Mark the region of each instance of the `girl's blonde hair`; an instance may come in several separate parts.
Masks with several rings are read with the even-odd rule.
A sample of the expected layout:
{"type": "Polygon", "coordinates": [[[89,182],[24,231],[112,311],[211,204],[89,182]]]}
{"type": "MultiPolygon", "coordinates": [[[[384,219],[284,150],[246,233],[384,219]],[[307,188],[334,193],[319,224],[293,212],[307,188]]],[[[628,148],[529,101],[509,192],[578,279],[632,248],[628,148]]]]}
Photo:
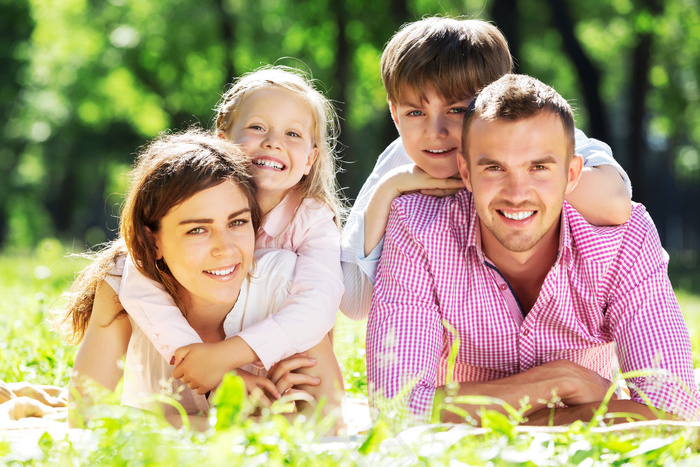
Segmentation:
{"type": "Polygon", "coordinates": [[[156,259],[156,251],[152,234],[159,231],[161,220],[171,208],[185,201],[197,193],[229,180],[240,188],[247,200],[251,210],[252,223],[256,233],[260,223],[261,215],[256,199],[256,188],[247,158],[239,147],[232,143],[199,129],[191,129],[183,133],[163,135],[148,144],[140,153],[130,174],[130,187],[122,208],[120,223],[120,237],[99,253],[91,265],[83,270],[72,286],[68,298],[69,302],[62,318],[63,326],[67,331],[69,341],[78,342],[83,339],[92,311],[96,290],[115,266],[119,257],[129,253],[138,270],[147,277],[160,283],[173,298],[181,310],[185,310],[184,292],[164,262],[156,259]]]}
{"type": "Polygon", "coordinates": [[[318,149],[318,155],[308,175],[304,175],[296,187],[298,195],[313,198],[328,205],[334,211],[336,224],[340,227],[344,206],[336,178],[338,167],[335,153],[339,130],[338,116],[332,103],[314,87],[312,80],[298,69],[276,65],[261,68],[237,78],[225,93],[217,107],[216,134],[228,137],[237,117],[237,112],[249,97],[258,90],[274,86],[285,89],[300,96],[306,101],[313,116],[314,126],[312,131],[313,143],[318,149]]]}

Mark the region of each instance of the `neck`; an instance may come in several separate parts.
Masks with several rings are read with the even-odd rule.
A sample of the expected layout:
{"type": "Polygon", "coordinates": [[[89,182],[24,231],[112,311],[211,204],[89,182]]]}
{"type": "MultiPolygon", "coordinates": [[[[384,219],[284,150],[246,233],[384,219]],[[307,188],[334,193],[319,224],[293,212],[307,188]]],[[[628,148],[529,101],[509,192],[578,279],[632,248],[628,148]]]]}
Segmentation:
{"type": "Polygon", "coordinates": [[[203,342],[218,342],[225,339],[225,334],[223,324],[226,317],[233,307],[233,304],[229,305],[210,304],[208,305],[193,305],[189,307],[186,317],[187,321],[198,334],[203,342]]]}
{"type": "Polygon", "coordinates": [[[560,222],[557,222],[534,247],[525,252],[517,252],[509,251],[493,238],[487,241],[482,234],[482,250],[488,259],[497,267],[499,271],[509,282],[525,311],[529,311],[537,300],[542,284],[557,258],[559,247],[560,222]]]}
{"type": "Polygon", "coordinates": [[[287,194],[289,192],[268,192],[261,190],[259,190],[256,199],[261,210],[262,216],[265,216],[281,202],[287,194]]]}

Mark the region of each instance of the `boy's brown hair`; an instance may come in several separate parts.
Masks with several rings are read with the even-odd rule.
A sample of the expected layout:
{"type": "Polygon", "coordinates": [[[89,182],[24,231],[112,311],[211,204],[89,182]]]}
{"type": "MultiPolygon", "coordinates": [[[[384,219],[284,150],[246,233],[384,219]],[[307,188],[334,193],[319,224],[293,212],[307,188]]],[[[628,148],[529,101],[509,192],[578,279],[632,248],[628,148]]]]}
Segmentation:
{"type": "Polygon", "coordinates": [[[471,20],[442,17],[429,17],[403,26],[392,38],[384,49],[381,59],[381,70],[383,82],[389,103],[402,103],[402,94],[406,86],[424,99],[426,86],[432,86],[437,93],[449,102],[457,102],[473,96],[483,87],[512,71],[513,63],[506,39],[498,28],[482,20],[471,20]]]}

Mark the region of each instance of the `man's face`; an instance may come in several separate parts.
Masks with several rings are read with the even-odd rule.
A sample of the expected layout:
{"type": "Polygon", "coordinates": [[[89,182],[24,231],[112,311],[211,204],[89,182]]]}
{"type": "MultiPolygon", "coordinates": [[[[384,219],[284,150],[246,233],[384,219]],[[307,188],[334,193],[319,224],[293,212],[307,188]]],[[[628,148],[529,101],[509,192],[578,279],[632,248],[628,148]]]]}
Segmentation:
{"type": "Polygon", "coordinates": [[[495,256],[500,252],[520,253],[533,252],[545,242],[558,242],[559,222],[564,196],[575,187],[582,168],[581,158],[577,155],[570,163],[566,134],[561,120],[552,112],[542,112],[530,118],[514,122],[499,120],[489,122],[479,118],[472,122],[465,148],[467,161],[460,157],[459,162],[460,173],[467,187],[472,193],[481,225],[482,247],[487,256],[495,256]]]}
{"type": "Polygon", "coordinates": [[[393,120],[396,125],[403,142],[404,147],[410,159],[425,172],[436,178],[448,178],[458,173],[457,159],[461,157],[461,138],[462,126],[466,110],[471,102],[472,98],[456,102],[448,102],[431,87],[425,89],[425,100],[421,100],[419,95],[411,88],[406,87],[402,95],[402,102],[390,105],[393,120]]]}

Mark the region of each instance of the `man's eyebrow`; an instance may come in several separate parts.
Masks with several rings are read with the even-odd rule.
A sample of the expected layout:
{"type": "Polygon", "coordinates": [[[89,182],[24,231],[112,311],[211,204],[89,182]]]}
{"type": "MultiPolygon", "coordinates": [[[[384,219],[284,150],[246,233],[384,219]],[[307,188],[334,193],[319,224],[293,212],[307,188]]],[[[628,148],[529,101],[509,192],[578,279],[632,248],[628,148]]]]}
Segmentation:
{"type": "MultiPolygon", "coordinates": [[[[529,161],[529,165],[543,165],[550,164],[558,162],[557,158],[553,155],[546,155],[536,159],[529,161]]],[[[494,165],[498,166],[503,165],[501,161],[491,158],[487,156],[481,156],[477,158],[476,165],[479,166],[489,166],[494,165]]]]}
{"type": "MultiPolygon", "coordinates": [[[[179,225],[190,224],[211,224],[215,221],[210,218],[201,218],[197,219],[185,219],[179,222],[179,225]]],[[[245,208],[240,210],[239,210],[229,214],[228,219],[235,218],[245,213],[249,213],[251,211],[250,208],[245,208]]]]}

